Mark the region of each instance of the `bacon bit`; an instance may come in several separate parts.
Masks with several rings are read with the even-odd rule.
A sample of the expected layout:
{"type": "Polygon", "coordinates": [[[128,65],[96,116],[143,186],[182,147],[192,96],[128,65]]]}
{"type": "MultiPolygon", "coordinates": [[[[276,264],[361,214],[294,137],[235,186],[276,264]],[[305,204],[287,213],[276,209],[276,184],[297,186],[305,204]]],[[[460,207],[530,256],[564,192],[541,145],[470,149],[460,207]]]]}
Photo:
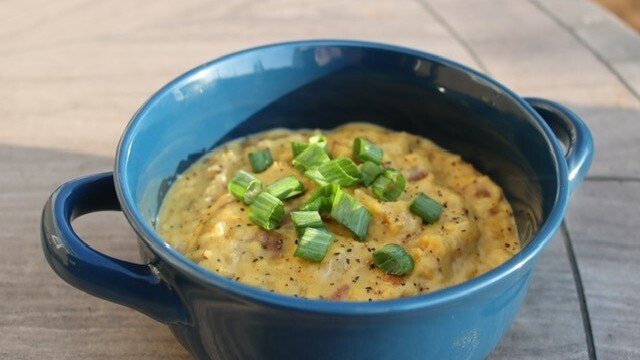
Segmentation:
{"type": "Polygon", "coordinates": [[[291,220],[290,213],[291,212],[286,212],[280,224],[280,226],[283,226],[288,224],[292,222],[291,220]]]}
{"type": "Polygon", "coordinates": [[[411,169],[408,174],[407,176],[407,180],[411,182],[417,181],[422,179],[428,176],[428,172],[426,170],[418,169],[411,169]]]}
{"type": "Polygon", "coordinates": [[[260,229],[257,237],[261,244],[263,249],[271,253],[271,258],[275,258],[281,256],[282,250],[283,241],[279,234],[274,232],[271,232],[260,229]]]}
{"type": "Polygon", "coordinates": [[[332,293],[328,298],[332,300],[340,300],[345,298],[348,293],[350,287],[346,284],[344,284],[341,286],[332,293]]]}
{"type": "Polygon", "coordinates": [[[491,193],[486,189],[478,189],[475,194],[476,197],[481,198],[486,198],[491,196],[491,193]]]}
{"type": "Polygon", "coordinates": [[[392,275],[388,274],[385,274],[384,279],[384,280],[393,284],[394,285],[402,285],[405,283],[405,279],[401,276],[392,275]]]}

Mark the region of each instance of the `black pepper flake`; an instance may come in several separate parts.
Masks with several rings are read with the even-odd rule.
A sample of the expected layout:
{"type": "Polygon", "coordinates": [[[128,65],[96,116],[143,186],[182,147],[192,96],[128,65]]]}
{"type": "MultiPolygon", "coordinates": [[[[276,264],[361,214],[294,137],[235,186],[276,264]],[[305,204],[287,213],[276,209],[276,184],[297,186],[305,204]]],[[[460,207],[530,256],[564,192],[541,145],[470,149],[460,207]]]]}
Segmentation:
{"type": "Polygon", "coordinates": [[[340,255],[340,252],[334,252],[333,255],[336,256],[340,255]]]}
{"type": "Polygon", "coordinates": [[[330,286],[334,286],[335,284],[336,283],[332,282],[331,281],[330,286]]]}
{"type": "Polygon", "coordinates": [[[352,281],[352,283],[356,283],[359,279],[359,276],[356,276],[352,281]]]}
{"type": "Polygon", "coordinates": [[[345,251],[350,252],[352,252],[352,250],[353,249],[349,248],[345,251]]]}
{"type": "Polygon", "coordinates": [[[372,298],[368,298],[368,302],[372,302],[372,298]]]}
{"type": "Polygon", "coordinates": [[[366,288],[365,286],[365,289],[367,292],[368,293],[372,291],[373,290],[371,286],[367,286],[366,288]]]}
{"type": "Polygon", "coordinates": [[[505,243],[505,247],[508,248],[510,248],[510,244],[509,243],[505,243]]]}
{"type": "Polygon", "coordinates": [[[348,266],[350,263],[350,259],[348,258],[346,258],[346,262],[348,266]]]}
{"type": "Polygon", "coordinates": [[[254,263],[256,263],[258,260],[258,258],[255,258],[251,261],[254,263]]]}
{"type": "Polygon", "coordinates": [[[292,277],[289,278],[290,281],[294,281],[294,278],[292,277]]]}

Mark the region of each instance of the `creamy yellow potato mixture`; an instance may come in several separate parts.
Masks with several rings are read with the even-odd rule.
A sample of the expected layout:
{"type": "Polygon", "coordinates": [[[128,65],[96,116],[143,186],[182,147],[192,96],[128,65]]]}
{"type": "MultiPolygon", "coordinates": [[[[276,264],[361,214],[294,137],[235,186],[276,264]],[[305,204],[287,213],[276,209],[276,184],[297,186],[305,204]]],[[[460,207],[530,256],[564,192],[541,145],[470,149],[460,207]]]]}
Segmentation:
{"type": "Polygon", "coordinates": [[[396,132],[365,123],[351,123],[325,133],[331,156],[352,156],[352,144],[355,137],[363,137],[384,150],[383,166],[394,168],[405,175],[407,182],[406,189],[396,201],[384,202],[374,197],[370,189],[361,185],[343,188],[369,210],[373,217],[365,241],[359,242],[350,231],[330,218],[323,216],[324,224],[335,235],[323,262],[316,263],[293,256],[297,245],[296,230],[287,214],[276,230],[267,231],[252,223],[247,216],[248,207],[227,192],[227,183],[240,168],[252,172],[247,153],[266,148],[270,149],[275,163],[266,170],[256,175],[265,186],[287,175],[295,175],[304,185],[306,192],[299,197],[284,200],[286,213],[298,210],[318,186],[292,166],[291,141],[307,142],[313,131],[274,130],[222,146],[204,157],[179,176],[165,198],[158,217],[157,230],[167,243],[201,266],[231,279],[277,292],[301,297],[348,300],[370,300],[404,297],[429,292],[465,281],[498,266],[520,250],[512,209],[498,186],[456,155],[448,152],[426,139],[403,132],[396,132]],[[372,252],[388,243],[398,243],[413,257],[415,268],[403,276],[387,275],[373,264],[372,252]],[[433,224],[428,224],[408,210],[411,202],[421,191],[444,205],[440,218],[433,224]]]}

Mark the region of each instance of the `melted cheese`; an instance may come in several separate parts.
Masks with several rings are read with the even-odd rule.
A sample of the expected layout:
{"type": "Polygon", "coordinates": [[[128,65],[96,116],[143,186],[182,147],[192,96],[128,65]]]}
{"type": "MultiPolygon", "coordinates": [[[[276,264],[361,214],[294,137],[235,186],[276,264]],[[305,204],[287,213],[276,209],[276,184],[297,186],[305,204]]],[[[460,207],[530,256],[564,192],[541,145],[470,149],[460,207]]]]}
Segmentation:
{"type": "Polygon", "coordinates": [[[251,223],[247,216],[248,207],[227,194],[227,181],[240,169],[251,171],[247,153],[269,147],[275,163],[265,171],[257,175],[265,185],[289,175],[295,175],[305,185],[305,195],[285,201],[286,212],[297,210],[318,186],[292,167],[291,141],[306,142],[313,132],[303,131],[274,130],[222,146],[204,157],[179,176],[165,198],[158,217],[157,231],[167,243],[201,266],[231,279],[281,293],[303,297],[352,300],[373,300],[410,296],[436,290],[462,282],[498,266],[521,249],[511,208],[499,187],[469,164],[426,139],[402,132],[395,132],[369,124],[352,123],[326,133],[332,157],[351,156],[353,139],[363,136],[384,150],[384,166],[392,167],[404,174],[407,179],[406,191],[395,202],[383,202],[374,197],[369,189],[361,186],[345,188],[374,215],[365,242],[358,242],[347,229],[329,219],[326,226],[335,235],[326,257],[321,263],[313,263],[293,256],[297,238],[293,225],[287,215],[278,229],[268,232],[251,223]],[[372,251],[390,242],[401,244],[413,257],[416,267],[403,277],[386,275],[372,264],[372,251]],[[445,205],[441,218],[430,226],[409,211],[409,204],[421,191],[445,205]]]}

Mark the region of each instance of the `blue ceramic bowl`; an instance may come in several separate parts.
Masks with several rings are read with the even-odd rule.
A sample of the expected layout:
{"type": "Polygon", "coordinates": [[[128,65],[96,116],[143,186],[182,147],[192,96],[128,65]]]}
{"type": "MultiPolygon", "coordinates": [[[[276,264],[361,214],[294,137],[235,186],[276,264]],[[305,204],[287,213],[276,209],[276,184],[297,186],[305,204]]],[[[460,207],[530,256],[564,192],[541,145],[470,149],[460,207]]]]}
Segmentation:
{"type": "Polygon", "coordinates": [[[489,77],[438,56],[395,46],[349,41],[304,41],[259,47],[226,56],[185,73],[153,95],[134,116],[122,137],[117,152],[115,171],[70,181],[55,191],[45,206],[42,219],[42,240],[45,256],[60,277],[86,292],[132,307],[168,325],[182,344],[198,359],[406,359],[483,358],[494,348],[512,321],[524,297],[538,255],[560,225],[570,193],[584,177],[592,159],[593,143],[587,127],[571,112],[557,103],[541,99],[522,98],[489,77]],[[369,303],[301,299],[274,293],[232,281],[201,268],[166,245],[153,229],[160,202],[175,176],[210,149],[226,141],[275,127],[328,129],[356,119],[422,135],[459,154],[501,185],[514,210],[524,250],[499,267],[465,283],[421,296],[369,303]],[[144,266],[111,258],[89,247],[72,231],[70,220],[88,212],[121,209],[138,235],[144,266]]]}

